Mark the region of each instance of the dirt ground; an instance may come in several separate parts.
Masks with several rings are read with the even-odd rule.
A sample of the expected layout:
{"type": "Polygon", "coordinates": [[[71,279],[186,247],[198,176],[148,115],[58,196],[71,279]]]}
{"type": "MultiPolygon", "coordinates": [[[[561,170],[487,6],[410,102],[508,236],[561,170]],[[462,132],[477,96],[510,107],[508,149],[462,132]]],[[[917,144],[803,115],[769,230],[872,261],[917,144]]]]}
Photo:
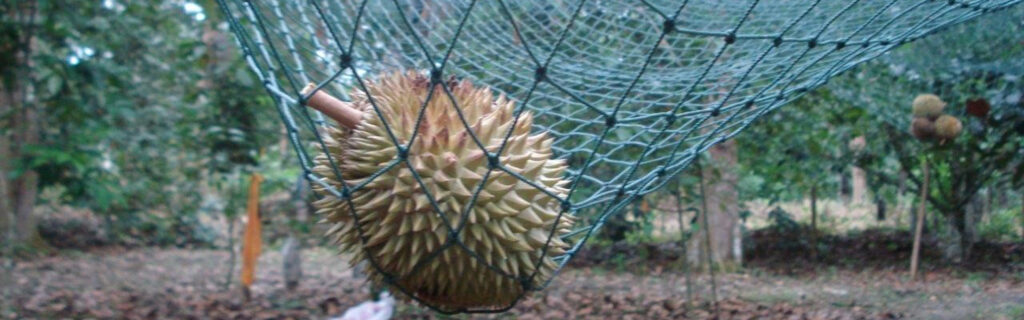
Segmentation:
{"type": "MultiPolygon", "coordinates": [[[[0,319],[41,318],[122,318],[143,319],[166,318],[206,319],[321,319],[336,315],[369,297],[364,279],[354,276],[345,259],[328,249],[304,250],[303,265],[305,276],[297,292],[286,292],[282,285],[280,255],[272,250],[261,256],[251,302],[243,302],[236,285],[237,271],[230,290],[225,290],[227,253],[223,251],[164,249],[122,250],[106,249],[87,252],[63,252],[56,256],[23,261],[0,276],[0,319]]],[[[753,264],[741,272],[716,275],[719,319],[1024,319],[1024,273],[990,272],[965,273],[931,270],[924,272],[924,282],[907,282],[902,272],[835,267],[806,268],[799,272],[780,272],[753,264]]],[[[552,319],[603,318],[713,318],[716,309],[711,304],[710,278],[706,275],[695,276],[694,297],[688,304],[685,277],[675,266],[653,263],[630,272],[603,266],[569,267],[545,290],[530,297],[508,313],[497,315],[456,316],[452,318],[552,319]]],[[[395,318],[444,318],[412,304],[400,304],[395,318]]]]}

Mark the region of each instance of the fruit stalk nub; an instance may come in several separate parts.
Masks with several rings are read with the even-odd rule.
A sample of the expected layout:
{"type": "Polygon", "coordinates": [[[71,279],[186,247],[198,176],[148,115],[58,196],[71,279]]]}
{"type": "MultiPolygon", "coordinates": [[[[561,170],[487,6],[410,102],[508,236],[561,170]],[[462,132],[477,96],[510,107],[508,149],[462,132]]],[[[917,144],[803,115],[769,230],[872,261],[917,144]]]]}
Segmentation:
{"type": "Polygon", "coordinates": [[[317,86],[313,83],[309,83],[300,93],[304,96],[315,90],[317,91],[307,99],[306,105],[315,109],[337,122],[338,124],[350,129],[354,129],[361,121],[362,113],[354,108],[351,103],[345,102],[338,99],[323,90],[316,90],[317,86]]]}

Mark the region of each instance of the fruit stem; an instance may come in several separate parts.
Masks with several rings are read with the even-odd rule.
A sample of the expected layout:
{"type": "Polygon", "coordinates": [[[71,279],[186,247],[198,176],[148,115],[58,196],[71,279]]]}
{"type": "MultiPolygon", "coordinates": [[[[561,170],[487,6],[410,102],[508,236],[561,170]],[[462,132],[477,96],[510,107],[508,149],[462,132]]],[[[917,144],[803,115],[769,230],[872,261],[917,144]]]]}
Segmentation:
{"type": "Polygon", "coordinates": [[[300,93],[304,96],[308,95],[315,90],[315,92],[307,98],[306,105],[315,109],[334,120],[340,125],[353,130],[361,120],[362,113],[354,108],[352,103],[341,101],[323,90],[317,90],[317,86],[313,83],[309,83],[300,93]]]}

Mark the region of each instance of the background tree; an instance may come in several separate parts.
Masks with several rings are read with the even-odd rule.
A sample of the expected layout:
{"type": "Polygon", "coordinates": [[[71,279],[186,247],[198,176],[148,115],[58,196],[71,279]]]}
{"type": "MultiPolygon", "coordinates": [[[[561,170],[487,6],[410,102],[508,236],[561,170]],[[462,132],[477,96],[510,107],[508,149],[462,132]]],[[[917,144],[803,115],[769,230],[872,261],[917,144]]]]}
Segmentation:
{"type": "Polygon", "coordinates": [[[913,192],[920,192],[922,181],[919,158],[926,157],[932,164],[928,203],[945,217],[951,233],[945,246],[948,257],[968,262],[975,239],[975,227],[983,212],[971,203],[979,201],[978,192],[987,186],[1000,186],[992,189],[999,193],[1021,188],[1021,151],[1024,147],[1024,108],[1021,97],[1024,86],[1020,81],[1024,64],[1019,56],[1024,50],[1020,24],[1005,24],[992,21],[1020,21],[1024,15],[1024,10],[1015,8],[999,14],[1000,19],[978,21],[978,25],[956,26],[942,34],[919,41],[897,51],[888,59],[859,68],[848,76],[836,79],[835,93],[861,108],[875,121],[881,125],[880,129],[869,133],[869,141],[884,142],[870,145],[858,162],[869,169],[872,178],[889,185],[896,185],[900,182],[893,178],[905,172],[913,192]],[[908,133],[910,102],[917,93],[933,92],[948,102],[945,112],[954,115],[964,123],[964,131],[959,137],[942,145],[933,147],[914,142],[908,133]]]}
{"type": "MultiPolygon", "coordinates": [[[[254,165],[260,150],[270,146],[279,128],[263,92],[239,59],[224,24],[211,18],[196,2],[96,1],[67,5],[59,0],[4,1],[2,36],[4,44],[2,69],[4,97],[0,144],[4,214],[0,218],[4,233],[26,241],[38,230],[32,210],[40,190],[54,190],[46,202],[88,208],[102,217],[109,241],[132,243],[186,244],[213,241],[214,234],[196,220],[203,208],[202,193],[224,176],[209,173],[229,171],[231,166],[254,165]],[[217,32],[220,37],[202,37],[217,32]]],[[[279,158],[280,151],[275,149],[272,156],[279,158]]]]}

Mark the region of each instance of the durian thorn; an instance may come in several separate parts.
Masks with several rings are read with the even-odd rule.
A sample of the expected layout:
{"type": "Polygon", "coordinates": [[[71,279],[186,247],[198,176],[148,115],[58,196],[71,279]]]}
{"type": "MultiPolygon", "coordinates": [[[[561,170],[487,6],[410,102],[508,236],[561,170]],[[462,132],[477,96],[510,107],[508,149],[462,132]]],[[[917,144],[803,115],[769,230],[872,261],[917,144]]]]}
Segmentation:
{"type": "Polygon", "coordinates": [[[317,86],[313,83],[310,83],[299,93],[304,96],[316,90],[307,100],[306,105],[315,109],[327,116],[346,128],[353,129],[360,123],[362,116],[362,112],[354,108],[352,103],[342,101],[334,97],[322,90],[317,90],[317,86]]]}

